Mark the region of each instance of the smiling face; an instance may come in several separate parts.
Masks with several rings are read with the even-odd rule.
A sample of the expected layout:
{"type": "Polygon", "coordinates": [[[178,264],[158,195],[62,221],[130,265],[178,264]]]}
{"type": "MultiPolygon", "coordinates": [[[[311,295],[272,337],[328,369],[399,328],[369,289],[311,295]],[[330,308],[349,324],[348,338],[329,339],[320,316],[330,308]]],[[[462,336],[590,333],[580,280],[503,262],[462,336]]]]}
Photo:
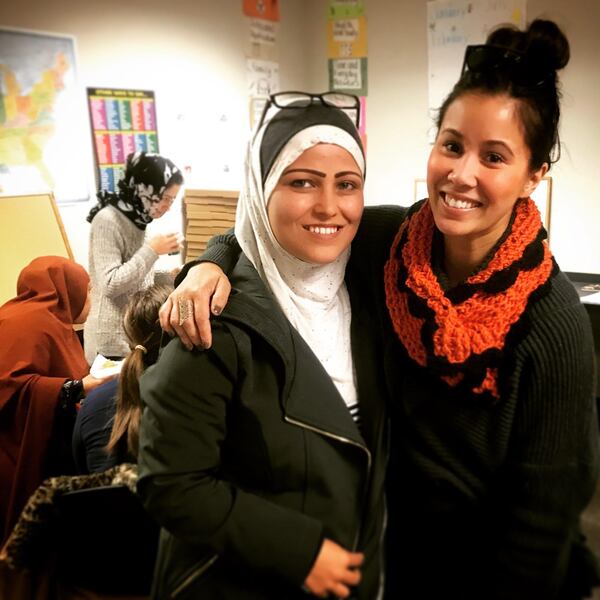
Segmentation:
{"type": "Polygon", "coordinates": [[[437,228],[443,233],[447,244],[453,240],[475,244],[487,253],[501,236],[508,225],[516,201],[531,194],[547,170],[546,164],[533,173],[529,167],[530,151],[526,143],[518,111],[518,101],[505,95],[486,95],[469,93],[459,97],[448,107],[429,158],[427,183],[430,203],[437,228]]]}
{"type": "Polygon", "coordinates": [[[363,178],[360,170],[351,154],[341,147],[333,144],[317,144],[307,150],[284,170],[268,201],[267,212],[272,231],[280,245],[289,253],[305,262],[323,264],[334,262],[351,243],[357,231],[363,209],[363,178]]]}

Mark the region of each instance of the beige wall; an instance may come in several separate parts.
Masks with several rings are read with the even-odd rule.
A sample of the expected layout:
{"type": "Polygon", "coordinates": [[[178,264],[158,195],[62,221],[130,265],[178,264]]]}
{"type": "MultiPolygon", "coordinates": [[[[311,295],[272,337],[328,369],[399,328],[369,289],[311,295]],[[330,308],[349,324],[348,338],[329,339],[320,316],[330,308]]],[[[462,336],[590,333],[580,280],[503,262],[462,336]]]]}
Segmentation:
{"type": "MultiPolygon", "coordinates": [[[[413,201],[414,178],[424,178],[429,148],[427,134],[432,125],[427,114],[427,69],[426,0],[366,0],[368,20],[368,64],[369,90],[367,116],[368,148],[368,169],[365,200],[370,204],[393,203],[408,205],[413,201]]],[[[600,106],[600,2],[596,0],[529,0],[527,4],[527,20],[542,16],[556,20],[565,30],[571,43],[572,60],[563,73],[564,95],[561,134],[563,153],[561,160],[552,168],[553,186],[551,246],[563,270],[600,273],[600,106]]],[[[311,0],[313,15],[310,26],[315,45],[311,52],[310,85],[315,89],[325,89],[327,85],[326,68],[317,62],[326,63],[325,26],[322,20],[325,13],[324,0],[311,0]]]]}
{"type": "MultiPolygon", "coordinates": [[[[155,90],[160,151],[181,166],[193,166],[187,184],[202,188],[239,188],[242,169],[243,152],[249,131],[245,55],[248,35],[241,0],[126,0],[61,0],[53,2],[30,0],[26,2],[0,2],[0,26],[20,28],[71,35],[76,37],[79,81],[82,87],[105,87],[155,90]]],[[[283,0],[279,36],[280,81],[283,88],[304,89],[307,85],[308,63],[302,58],[306,41],[304,28],[307,21],[302,0],[283,0]]],[[[76,259],[87,265],[88,226],[84,219],[91,204],[81,203],[77,205],[62,205],[60,209],[76,259]]],[[[86,175],[92,198],[95,187],[90,133],[86,131],[82,151],[89,153],[89,171],[86,175]]]]}
{"type": "MultiPolygon", "coordinates": [[[[77,37],[80,81],[82,85],[149,89],[156,90],[161,151],[182,164],[193,161],[192,184],[201,187],[236,187],[239,183],[246,128],[245,30],[240,0],[171,0],[86,1],[64,0],[52,3],[33,0],[26,3],[5,2],[0,5],[0,25],[67,33],[77,37]],[[217,120],[224,111],[230,120],[221,130],[217,120]],[[220,164],[230,161],[230,173],[223,173],[220,164]],[[204,129],[200,128],[199,115],[205,115],[204,129]],[[219,145],[219,138],[230,141],[219,145]]],[[[428,151],[427,77],[426,0],[365,0],[369,24],[368,169],[366,196],[367,204],[394,203],[406,205],[412,203],[414,179],[424,177],[428,151]]],[[[555,255],[564,270],[600,273],[600,185],[597,178],[600,147],[600,4],[597,0],[528,0],[527,19],[542,15],[557,20],[564,28],[572,44],[572,60],[563,74],[564,94],[562,129],[563,158],[552,170],[553,190],[551,241],[555,255]]],[[[326,0],[280,0],[282,17],[279,33],[281,88],[305,88],[317,91],[327,89],[326,0]]],[[[71,241],[80,260],[85,260],[87,229],[80,224],[87,207],[61,209],[71,241]]],[[[88,177],[93,182],[92,165],[88,177]]]]}

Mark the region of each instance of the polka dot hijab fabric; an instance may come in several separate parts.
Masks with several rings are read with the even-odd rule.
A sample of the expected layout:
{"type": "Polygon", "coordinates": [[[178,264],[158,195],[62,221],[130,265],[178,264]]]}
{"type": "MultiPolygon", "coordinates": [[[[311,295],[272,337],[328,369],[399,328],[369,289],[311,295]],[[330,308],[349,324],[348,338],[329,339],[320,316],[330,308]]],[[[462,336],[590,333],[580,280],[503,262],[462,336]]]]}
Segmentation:
{"type": "Polygon", "coordinates": [[[356,406],[357,397],[350,341],[351,308],[344,280],[345,270],[350,252],[349,247],[332,263],[322,265],[304,262],[287,252],[277,241],[270,226],[267,211],[268,200],[283,171],[305,151],[318,143],[337,144],[351,153],[363,175],[365,167],[364,155],[355,138],[343,129],[325,122],[296,132],[284,145],[264,178],[261,172],[260,149],[265,127],[250,142],[247,153],[245,169],[245,180],[238,202],[235,231],[239,244],[275,297],[287,318],[307,343],[332,379],[348,407],[356,406]]]}

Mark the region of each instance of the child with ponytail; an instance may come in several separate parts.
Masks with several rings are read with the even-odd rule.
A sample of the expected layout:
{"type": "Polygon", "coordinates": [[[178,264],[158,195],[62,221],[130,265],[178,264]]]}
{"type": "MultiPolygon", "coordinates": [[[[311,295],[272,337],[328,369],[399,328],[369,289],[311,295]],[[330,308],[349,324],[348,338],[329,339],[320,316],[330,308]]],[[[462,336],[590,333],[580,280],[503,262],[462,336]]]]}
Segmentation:
{"type": "Polygon", "coordinates": [[[130,348],[129,354],[125,357],[119,378],[108,382],[98,388],[86,398],[78,414],[73,435],[73,451],[78,471],[83,473],[103,471],[117,464],[130,461],[136,462],[138,443],[138,431],[141,412],[141,403],[139,389],[139,379],[146,368],[156,362],[161,340],[161,329],[158,320],[158,310],[172,289],[166,285],[154,285],[146,289],[139,291],[132,296],[125,311],[123,326],[130,348]]]}

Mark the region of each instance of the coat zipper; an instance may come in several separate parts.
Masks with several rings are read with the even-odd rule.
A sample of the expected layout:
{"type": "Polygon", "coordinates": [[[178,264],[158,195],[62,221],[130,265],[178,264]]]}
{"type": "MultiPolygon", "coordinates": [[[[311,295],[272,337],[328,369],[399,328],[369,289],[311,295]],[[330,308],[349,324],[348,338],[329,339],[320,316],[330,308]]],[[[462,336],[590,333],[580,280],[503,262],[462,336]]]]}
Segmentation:
{"type": "MultiPolygon", "coordinates": [[[[366,453],[368,461],[367,464],[367,482],[370,476],[372,461],[371,451],[365,446],[357,442],[330,432],[318,428],[307,424],[284,415],[284,420],[289,423],[306,429],[336,440],[340,442],[352,445],[362,450],[366,453]]],[[[359,540],[362,523],[361,521],[356,532],[353,544],[352,551],[355,551],[359,540]]],[[[364,510],[365,497],[369,486],[365,486],[364,489],[361,510],[362,515],[364,510]]]]}
{"type": "Polygon", "coordinates": [[[214,555],[213,557],[196,569],[191,573],[171,592],[170,597],[171,599],[175,599],[178,596],[190,585],[207,570],[211,567],[218,558],[218,555],[214,555]]]}

